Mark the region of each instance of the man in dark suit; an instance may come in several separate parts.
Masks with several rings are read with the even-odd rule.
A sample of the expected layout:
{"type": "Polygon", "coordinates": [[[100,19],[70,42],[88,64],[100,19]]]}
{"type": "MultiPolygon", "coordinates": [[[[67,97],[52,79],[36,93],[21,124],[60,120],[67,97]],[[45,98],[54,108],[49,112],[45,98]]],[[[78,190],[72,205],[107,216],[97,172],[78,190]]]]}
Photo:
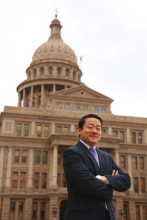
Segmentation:
{"type": "Polygon", "coordinates": [[[83,117],[79,122],[78,128],[78,132],[80,137],[80,141],[75,145],[68,148],[64,151],[63,158],[63,164],[67,182],[68,192],[68,204],[66,213],[65,220],[116,220],[112,199],[113,197],[113,193],[117,191],[121,192],[126,190],[130,188],[131,184],[129,175],[124,172],[115,162],[110,154],[100,150],[95,147],[96,143],[100,140],[101,136],[102,126],[102,119],[96,115],[91,114],[83,117]]]}

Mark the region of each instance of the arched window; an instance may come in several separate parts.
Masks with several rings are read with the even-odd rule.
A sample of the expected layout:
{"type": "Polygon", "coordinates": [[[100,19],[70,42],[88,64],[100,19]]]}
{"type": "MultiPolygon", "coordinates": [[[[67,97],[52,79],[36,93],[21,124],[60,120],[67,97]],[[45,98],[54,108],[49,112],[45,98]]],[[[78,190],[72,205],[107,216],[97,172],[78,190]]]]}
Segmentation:
{"type": "Polygon", "coordinates": [[[65,74],[65,76],[68,76],[68,69],[66,69],[65,74]]]}
{"type": "Polygon", "coordinates": [[[60,51],[60,46],[58,46],[58,50],[60,51]]]}
{"type": "Polygon", "coordinates": [[[55,32],[55,28],[53,26],[53,35],[55,32]]]}
{"type": "Polygon", "coordinates": [[[44,68],[42,68],[41,71],[41,75],[44,75],[44,68]]]}
{"type": "Polygon", "coordinates": [[[35,68],[35,78],[37,75],[37,70],[35,68]]]}
{"type": "Polygon", "coordinates": [[[73,79],[75,79],[76,75],[75,70],[73,73],[73,79]]]}
{"type": "Polygon", "coordinates": [[[50,67],[49,70],[49,74],[52,75],[52,67],[50,67]]]}
{"type": "Polygon", "coordinates": [[[61,68],[59,67],[57,71],[57,74],[60,75],[61,75],[61,68]]]}
{"type": "Polygon", "coordinates": [[[53,50],[53,44],[51,47],[51,50],[53,50]]]}
{"type": "Polygon", "coordinates": [[[58,33],[58,28],[56,26],[56,33],[58,33]]]}
{"type": "Polygon", "coordinates": [[[39,96],[38,101],[39,107],[41,104],[41,96],[39,96]]]}

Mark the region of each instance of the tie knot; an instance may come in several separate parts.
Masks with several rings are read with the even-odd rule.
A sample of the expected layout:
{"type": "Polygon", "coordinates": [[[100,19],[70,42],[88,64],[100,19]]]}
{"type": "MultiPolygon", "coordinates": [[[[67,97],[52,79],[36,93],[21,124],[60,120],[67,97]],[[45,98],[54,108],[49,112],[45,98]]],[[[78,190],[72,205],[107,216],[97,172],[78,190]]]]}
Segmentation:
{"type": "Polygon", "coordinates": [[[90,147],[89,149],[90,151],[95,152],[95,150],[96,152],[95,147],[90,147]]]}

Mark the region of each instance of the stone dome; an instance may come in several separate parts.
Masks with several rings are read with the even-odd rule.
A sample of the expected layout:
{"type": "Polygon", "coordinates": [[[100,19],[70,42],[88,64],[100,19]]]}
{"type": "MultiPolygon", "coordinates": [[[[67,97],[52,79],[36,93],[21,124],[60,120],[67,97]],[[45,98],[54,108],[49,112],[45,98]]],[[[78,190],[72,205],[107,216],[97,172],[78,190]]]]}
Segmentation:
{"type": "Polygon", "coordinates": [[[57,16],[55,16],[55,18],[52,22],[50,26],[51,30],[51,35],[47,42],[38,47],[35,52],[32,59],[32,63],[30,64],[34,64],[37,63],[41,61],[48,61],[54,59],[56,59],[56,61],[63,62],[67,62],[77,65],[77,58],[74,52],[71,48],[71,47],[64,43],[62,39],[61,38],[60,32],[62,27],[60,24],[60,22],[57,18],[57,16]]]}

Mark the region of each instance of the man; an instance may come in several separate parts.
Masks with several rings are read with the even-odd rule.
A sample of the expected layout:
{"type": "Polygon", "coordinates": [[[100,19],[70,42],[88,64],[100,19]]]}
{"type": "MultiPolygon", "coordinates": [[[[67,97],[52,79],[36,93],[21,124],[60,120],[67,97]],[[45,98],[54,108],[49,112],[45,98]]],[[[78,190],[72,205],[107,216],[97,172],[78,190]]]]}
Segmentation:
{"type": "Polygon", "coordinates": [[[66,213],[65,220],[116,220],[112,199],[113,197],[113,192],[117,191],[121,192],[126,190],[130,188],[131,184],[129,175],[124,172],[115,162],[110,154],[100,150],[95,147],[96,143],[100,141],[102,128],[102,119],[96,115],[90,114],[85,116],[79,121],[78,130],[80,141],[75,145],[68,148],[64,151],[63,158],[63,164],[66,177],[67,181],[68,193],[68,204],[66,213]]]}

